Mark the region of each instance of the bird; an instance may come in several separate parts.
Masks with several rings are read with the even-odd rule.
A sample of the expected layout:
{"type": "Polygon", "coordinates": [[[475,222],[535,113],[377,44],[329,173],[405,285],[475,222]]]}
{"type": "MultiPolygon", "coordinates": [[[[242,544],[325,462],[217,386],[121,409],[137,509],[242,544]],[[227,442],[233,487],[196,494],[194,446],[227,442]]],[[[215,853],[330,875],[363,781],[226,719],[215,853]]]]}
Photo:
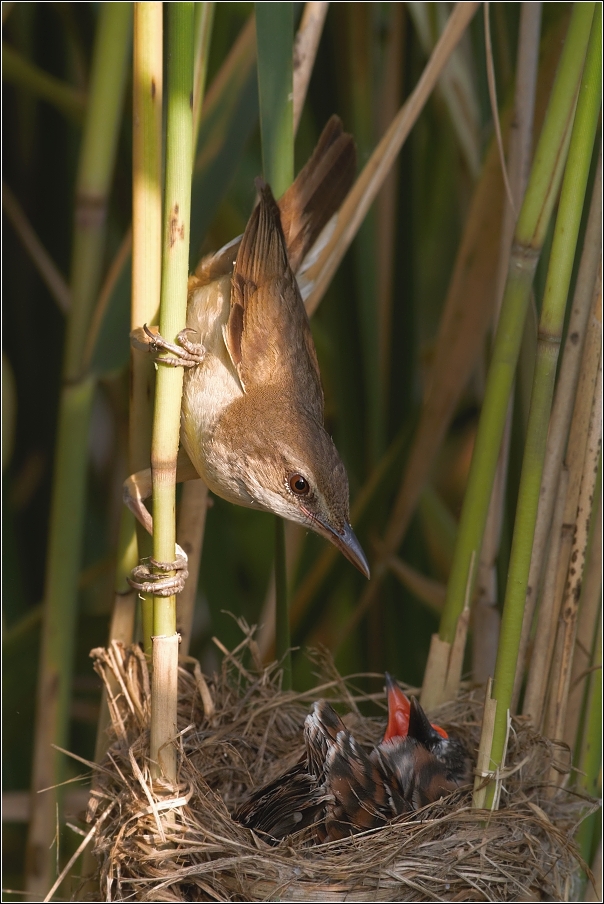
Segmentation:
{"type": "MultiPolygon", "coordinates": [[[[147,326],[134,331],[132,345],[155,353],[165,352],[162,362],[185,367],[181,415],[181,447],[176,481],[202,477],[211,491],[229,502],[277,514],[311,529],[331,542],[369,579],[369,564],[350,524],[348,479],[346,469],[324,424],[324,400],[317,358],[307,315],[295,275],[318,236],[340,206],[354,178],[356,159],[353,138],[344,131],[339,117],[332,117],[323,131],[313,155],[277,205],[269,185],[261,179],[256,180],[259,197],[242,237],[203,261],[189,281],[186,328],[175,343],[169,343],[147,326]]],[[[125,483],[124,501],[149,531],[153,523],[143,501],[150,493],[150,471],[131,476],[125,483]]]]}
{"type": "MultiPolygon", "coordinates": [[[[469,782],[471,761],[468,751],[462,741],[456,737],[450,737],[446,730],[437,724],[430,722],[416,697],[412,696],[408,698],[394,679],[386,672],[386,684],[388,707],[388,722],[380,747],[390,753],[390,744],[400,747],[400,737],[412,739],[432,756],[444,768],[448,780],[454,783],[456,787],[463,786],[469,782]]],[[[430,784],[428,771],[418,783],[420,790],[425,788],[430,784]]]]}
{"type": "Polygon", "coordinates": [[[234,811],[233,818],[274,844],[283,838],[310,826],[317,842],[334,841],[356,833],[384,826],[402,813],[410,813],[449,794],[467,782],[469,758],[462,741],[446,737],[431,726],[416,697],[409,700],[388,676],[389,719],[386,731],[380,743],[369,753],[359,744],[330,704],[324,700],[316,701],[304,724],[305,754],[293,768],[255,791],[234,811]],[[393,710],[403,708],[402,696],[407,702],[408,722],[402,735],[393,734],[393,710]],[[440,746],[435,737],[448,744],[440,746]]]}

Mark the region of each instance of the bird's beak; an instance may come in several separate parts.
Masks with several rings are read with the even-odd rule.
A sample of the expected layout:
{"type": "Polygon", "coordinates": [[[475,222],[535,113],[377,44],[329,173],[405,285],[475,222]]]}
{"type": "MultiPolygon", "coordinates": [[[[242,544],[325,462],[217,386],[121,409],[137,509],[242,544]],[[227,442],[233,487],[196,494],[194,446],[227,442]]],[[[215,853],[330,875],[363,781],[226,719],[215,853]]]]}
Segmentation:
{"type": "Polygon", "coordinates": [[[408,732],[410,711],[411,705],[408,698],[401,689],[395,680],[386,671],[385,675],[387,692],[388,712],[388,722],[382,742],[390,740],[397,737],[406,737],[408,732]]]}
{"type": "Polygon", "coordinates": [[[411,702],[409,718],[409,735],[419,741],[426,746],[431,743],[442,738],[448,738],[448,734],[443,728],[436,724],[430,723],[423,709],[415,697],[411,697],[411,702]]]}
{"type": "Polygon", "coordinates": [[[315,518],[315,527],[319,527],[319,532],[334,544],[353,565],[368,579],[370,578],[370,570],[366,557],[360,544],[350,525],[346,523],[343,532],[337,531],[328,524],[315,518]]]}

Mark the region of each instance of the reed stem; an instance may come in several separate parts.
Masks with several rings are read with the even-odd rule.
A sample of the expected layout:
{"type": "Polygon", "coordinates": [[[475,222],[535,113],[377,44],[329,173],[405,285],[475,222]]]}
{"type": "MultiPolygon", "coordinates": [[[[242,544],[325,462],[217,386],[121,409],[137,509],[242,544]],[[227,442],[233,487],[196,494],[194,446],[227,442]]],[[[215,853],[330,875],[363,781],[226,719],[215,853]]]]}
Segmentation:
{"type": "MultiPolygon", "coordinates": [[[[593,797],[601,796],[602,725],[602,626],[600,613],[600,622],[596,630],[596,638],[587,698],[586,717],[582,741],[577,760],[578,789],[593,797]]],[[[594,835],[600,821],[598,812],[594,814],[582,823],[577,834],[577,840],[584,860],[589,863],[592,857],[594,835]]]]}
{"type": "MultiPolygon", "coordinates": [[[[539,334],[530,411],[518,499],[492,696],[498,702],[490,758],[495,771],[503,764],[507,741],[508,723],[521,631],[546,445],[558,356],[561,340],[567,299],[600,106],[601,40],[600,30],[601,10],[598,6],[593,22],[575,116],[562,189],[539,328],[539,334]]],[[[497,800],[497,782],[491,782],[486,791],[485,806],[491,808],[497,800]]],[[[523,209],[519,222],[519,232],[523,225],[523,209]]]]}
{"type": "MultiPolygon", "coordinates": [[[[177,527],[178,542],[187,554],[189,575],[185,586],[179,596],[177,604],[177,628],[181,636],[179,657],[188,656],[190,646],[206,519],[208,500],[208,489],[202,480],[192,480],[184,483],[181,499],[177,527]]],[[[193,159],[195,154],[203,105],[210,43],[214,18],[215,2],[196,2],[195,8],[194,79],[193,124],[193,159]]]]}
{"type": "MultiPolygon", "coordinates": [[[[134,6],[133,113],[133,225],[131,329],[157,323],[159,313],[161,273],[162,185],[163,23],[162,3],[156,2],[136,2],[134,6]]],[[[153,416],[153,399],[155,383],[155,367],[149,355],[132,349],[129,422],[129,471],[135,473],[149,467],[153,416]]],[[[152,656],[153,602],[151,596],[141,594],[143,646],[147,655],[152,656]]],[[[136,527],[140,558],[151,556],[152,542],[142,525],[136,527]]]]}
{"type": "Polygon", "coordinates": [[[600,462],[599,479],[594,500],[591,535],[589,539],[589,555],[584,571],[570,685],[563,739],[574,753],[574,758],[577,762],[581,739],[585,735],[583,723],[586,717],[584,704],[587,690],[590,685],[593,670],[601,667],[601,661],[594,660],[594,643],[599,640],[601,633],[598,626],[601,617],[602,597],[602,470],[600,462]]]}
{"type": "Polygon", "coordinates": [[[439,632],[441,640],[452,643],[468,589],[472,598],[476,576],[473,564],[479,556],[512,386],[534,274],[560,184],[569,142],[576,100],[594,7],[582,3],[574,8],[556,80],[535,157],[533,168],[516,228],[508,278],[486,386],[484,400],[460,522],[455,555],[439,632]]]}
{"type": "Polygon", "coordinates": [[[106,208],[114,167],[128,58],[131,12],[129,3],[101,5],[96,33],[92,74],[77,176],[75,220],[70,283],[71,307],[68,317],[63,370],[64,384],[60,400],[45,586],[42,643],[38,680],[36,733],[32,782],[32,807],[26,857],[27,888],[32,899],[42,900],[55,874],[54,854],[49,851],[48,842],[55,834],[58,787],[63,778],[63,756],[50,746],[67,747],[79,573],[85,518],[89,423],[96,382],[93,377],[82,372],[82,358],[101,276],[106,236],[106,208]],[[44,788],[54,789],[42,795],[37,793],[44,788]]]}
{"type": "Polygon", "coordinates": [[[556,650],[549,687],[550,697],[546,730],[549,737],[562,737],[564,733],[577,624],[578,610],[582,590],[584,569],[588,550],[593,502],[600,464],[602,437],[602,362],[600,358],[587,435],[569,564],[568,573],[562,596],[557,627],[556,650]]]}
{"type": "MultiPolygon", "coordinates": [[[[572,417],[583,349],[585,342],[601,253],[602,181],[602,158],[601,151],[593,187],[590,211],[584,238],[582,255],[578,273],[548,434],[548,443],[544,467],[537,520],[534,537],[512,706],[516,710],[524,674],[530,634],[541,589],[542,573],[548,580],[549,568],[544,571],[544,561],[553,545],[555,533],[560,531],[563,509],[558,524],[553,514],[560,489],[560,475],[572,417]]],[[[536,714],[541,708],[530,702],[530,694],[527,688],[524,712],[536,714]]],[[[540,611],[539,620],[540,628],[536,637],[536,644],[540,647],[548,620],[543,620],[540,611]]],[[[531,675],[533,675],[535,662],[531,661],[531,675]]]]}
{"type": "Polygon", "coordinates": [[[572,403],[572,419],[566,442],[564,464],[557,479],[557,497],[551,529],[551,537],[543,590],[541,598],[534,645],[523,704],[523,715],[530,717],[536,727],[541,727],[548,688],[549,676],[554,649],[557,618],[567,576],[577,511],[581,477],[585,455],[586,439],[599,362],[602,332],[602,300],[601,279],[598,279],[593,294],[590,317],[587,323],[580,370],[572,403]]]}
{"type": "MultiPolygon", "coordinates": [[[[508,148],[510,197],[504,207],[497,276],[495,329],[505,288],[517,212],[521,206],[530,167],[541,20],[541,3],[524,2],[521,6],[513,122],[515,127],[510,129],[508,148]]],[[[478,568],[476,600],[472,612],[473,637],[472,642],[473,682],[483,685],[494,672],[500,626],[500,616],[497,606],[497,564],[505,506],[512,420],[513,398],[509,406],[486,524],[482,551],[478,568]]]]}
{"type": "MultiPolygon", "coordinates": [[[[179,332],[186,326],[191,182],[193,156],[192,127],[193,66],[193,3],[179,2],[168,6],[168,60],[166,176],[160,317],[160,334],[173,344],[179,332]]],[[[174,562],[176,537],[175,512],[176,465],[179,441],[183,368],[161,365],[161,355],[158,360],[151,460],[152,464],[154,516],[153,557],[157,562],[174,562]]],[[[176,678],[178,666],[178,643],[171,642],[176,635],[176,596],[164,597],[154,597],[153,622],[153,665],[161,669],[162,681],[153,683],[150,754],[156,768],[172,784],[176,779],[176,751],[172,743],[176,732],[176,678]]]]}

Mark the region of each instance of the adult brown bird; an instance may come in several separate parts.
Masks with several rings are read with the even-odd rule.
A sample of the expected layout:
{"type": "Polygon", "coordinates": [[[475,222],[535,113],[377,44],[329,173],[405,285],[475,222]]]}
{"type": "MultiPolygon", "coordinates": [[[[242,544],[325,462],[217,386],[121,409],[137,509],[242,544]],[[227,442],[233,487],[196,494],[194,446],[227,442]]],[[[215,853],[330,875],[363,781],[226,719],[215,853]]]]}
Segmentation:
{"type": "MultiPolygon", "coordinates": [[[[317,359],[308,319],[295,275],[322,230],[339,207],[354,178],[355,154],[352,137],[344,133],[339,118],[331,117],[311,158],[277,205],[267,184],[258,179],[259,199],[242,237],[203,262],[190,280],[186,330],[180,334],[178,344],[170,344],[148,329],[134,331],[134,346],[169,353],[162,361],[186,367],[181,412],[181,442],[184,453],[179,456],[177,481],[202,477],[212,492],[238,505],[269,511],[310,528],[334,544],[368,578],[368,562],[350,524],[347,473],[332,440],[324,427],[324,402],[317,359]]],[[[131,476],[125,486],[125,501],[149,530],[153,523],[142,501],[150,494],[150,471],[131,476]]]]}
{"type": "Polygon", "coordinates": [[[304,733],[306,752],[304,758],[288,772],[252,793],[233,815],[236,820],[260,833],[271,843],[309,826],[313,826],[317,841],[330,841],[387,824],[400,814],[414,811],[447,795],[469,780],[469,757],[462,742],[455,738],[445,738],[430,723],[415,697],[409,703],[408,733],[403,736],[392,735],[386,738],[392,725],[393,709],[402,702],[389,692],[389,722],[384,739],[369,754],[360,746],[333,708],[324,700],[316,702],[305,722],[304,733]],[[441,747],[436,739],[447,744],[441,747]]]}

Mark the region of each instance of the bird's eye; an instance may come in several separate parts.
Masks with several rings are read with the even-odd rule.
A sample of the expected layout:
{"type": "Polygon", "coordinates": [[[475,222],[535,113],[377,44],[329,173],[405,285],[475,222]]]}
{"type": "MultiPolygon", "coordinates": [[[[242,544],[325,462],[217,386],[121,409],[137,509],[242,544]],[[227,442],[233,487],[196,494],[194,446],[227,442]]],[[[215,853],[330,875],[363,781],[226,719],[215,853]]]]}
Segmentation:
{"type": "Polygon", "coordinates": [[[293,493],[299,496],[306,496],[310,491],[310,485],[306,478],[300,473],[297,472],[290,475],[288,482],[290,488],[293,493]]]}

